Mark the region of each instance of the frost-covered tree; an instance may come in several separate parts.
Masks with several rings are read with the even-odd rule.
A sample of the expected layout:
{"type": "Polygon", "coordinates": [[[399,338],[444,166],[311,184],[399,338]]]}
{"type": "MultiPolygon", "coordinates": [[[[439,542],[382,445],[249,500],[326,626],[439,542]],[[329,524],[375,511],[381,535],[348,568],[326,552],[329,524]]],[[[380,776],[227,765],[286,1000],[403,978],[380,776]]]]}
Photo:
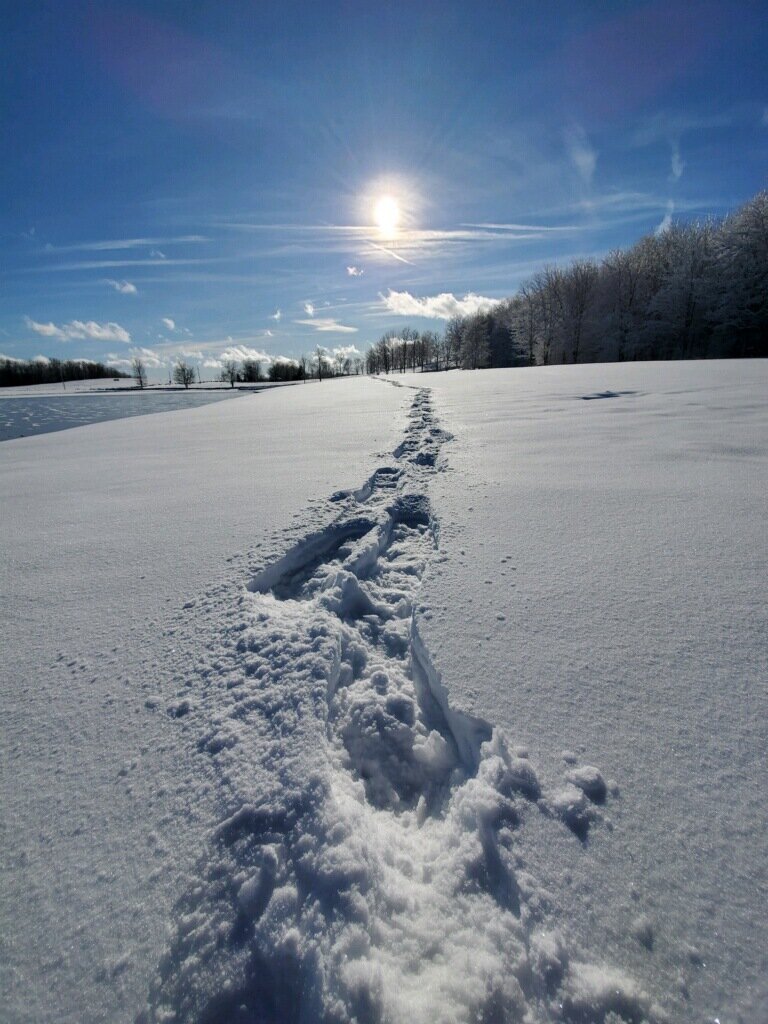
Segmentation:
{"type": "Polygon", "coordinates": [[[560,330],[564,353],[574,363],[578,363],[583,354],[582,350],[591,314],[599,276],[597,265],[591,260],[575,260],[562,274],[560,281],[560,290],[562,305],[562,312],[560,330]]]}
{"type": "Polygon", "coordinates": [[[462,333],[462,341],[460,358],[462,367],[466,369],[475,369],[489,365],[490,353],[488,333],[488,321],[483,315],[477,314],[467,318],[462,333]]]}
{"type": "Polygon", "coordinates": [[[725,221],[715,243],[717,258],[717,273],[714,285],[712,316],[713,328],[721,354],[732,356],[768,356],[768,191],[763,191],[725,221]]]}

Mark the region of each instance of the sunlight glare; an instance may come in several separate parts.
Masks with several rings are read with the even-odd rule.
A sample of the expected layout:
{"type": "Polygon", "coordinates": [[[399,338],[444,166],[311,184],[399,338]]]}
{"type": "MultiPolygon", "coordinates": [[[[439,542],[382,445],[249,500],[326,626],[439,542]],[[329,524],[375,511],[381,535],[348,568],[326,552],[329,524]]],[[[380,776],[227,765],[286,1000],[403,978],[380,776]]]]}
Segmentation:
{"type": "Polygon", "coordinates": [[[391,196],[385,195],[378,200],[374,208],[374,219],[381,233],[386,236],[391,236],[396,232],[400,219],[400,211],[398,202],[391,196]]]}

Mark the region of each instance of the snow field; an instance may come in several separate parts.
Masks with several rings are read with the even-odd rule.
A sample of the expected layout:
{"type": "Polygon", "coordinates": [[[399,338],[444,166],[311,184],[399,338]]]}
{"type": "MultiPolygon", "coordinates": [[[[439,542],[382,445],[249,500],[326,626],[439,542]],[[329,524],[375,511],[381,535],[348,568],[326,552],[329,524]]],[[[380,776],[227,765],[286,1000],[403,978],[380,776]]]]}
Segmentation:
{"type": "Polygon", "coordinates": [[[766,1017],[766,776],[765,498],[768,439],[763,363],[586,366],[324,382],[169,416],[139,417],[0,445],[6,483],[3,585],[8,596],[0,751],[5,859],[0,865],[6,931],[0,937],[0,973],[8,1021],[109,1021],[162,1020],[546,1022],[709,1021],[749,1024],[766,1017]]]}
{"type": "Polygon", "coordinates": [[[555,897],[541,888],[519,851],[516,835],[533,814],[584,839],[606,799],[605,784],[596,768],[574,767],[565,788],[545,795],[525,751],[513,750],[502,731],[453,709],[417,627],[416,612],[421,581],[439,554],[439,528],[428,501],[429,479],[444,468],[447,434],[435,421],[428,391],[420,388],[413,399],[408,428],[389,465],[381,466],[360,489],[332,496],[342,507],[335,521],[256,572],[228,622],[221,648],[181,696],[189,692],[201,730],[196,745],[213,762],[227,796],[228,811],[200,864],[200,877],[182,899],[143,1021],[394,1021],[441,1022],[609,1019],[613,1012],[630,1021],[662,1019],[648,995],[622,972],[579,961],[556,926],[555,897]]]}
{"type": "Polygon", "coordinates": [[[5,855],[0,860],[0,990],[3,994],[2,1019],[12,1024],[54,1020],[59,1024],[135,1021],[163,949],[172,905],[191,882],[205,838],[220,816],[219,780],[186,739],[183,700],[175,692],[204,654],[212,657],[224,628],[218,610],[246,576],[249,551],[280,551],[293,519],[302,533],[325,526],[336,506],[314,500],[369,476],[377,464],[376,451],[395,447],[406,411],[405,395],[364,380],[341,380],[265,392],[192,410],[122,419],[0,444],[3,522],[0,534],[3,637],[0,665],[0,841],[5,855]]]}
{"type": "MultiPolygon", "coordinates": [[[[428,376],[435,408],[454,435],[448,472],[433,477],[432,500],[441,517],[441,562],[434,563],[421,591],[420,631],[457,709],[491,721],[529,749],[544,789],[561,789],[576,766],[596,763],[606,780],[611,828],[593,829],[578,856],[534,814],[518,835],[518,844],[543,886],[555,894],[564,928],[595,962],[614,963],[635,977],[675,1021],[750,1024],[768,1018],[768,927],[764,910],[768,884],[768,824],[764,796],[768,789],[768,656],[765,504],[768,491],[768,364],[763,360],[559,367],[428,376]]],[[[398,377],[404,384],[418,384],[420,376],[398,377]]]]}

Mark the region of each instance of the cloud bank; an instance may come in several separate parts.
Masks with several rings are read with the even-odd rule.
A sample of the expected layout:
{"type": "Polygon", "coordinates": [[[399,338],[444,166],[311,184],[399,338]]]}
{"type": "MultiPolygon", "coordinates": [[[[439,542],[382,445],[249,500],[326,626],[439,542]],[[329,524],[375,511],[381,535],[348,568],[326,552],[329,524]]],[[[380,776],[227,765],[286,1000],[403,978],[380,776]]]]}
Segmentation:
{"type": "Polygon", "coordinates": [[[400,292],[390,289],[386,296],[380,295],[381,300],[389,311],[401,316],[419,316],[427,318],[448,320],[456,316],[466,316],[488,312],[499,304],[501,300],[486,297],[470,292],[460,299],[452,293],[441,293],[435,296],[421,298],[413,296],[407,291],[400,292]]]}
{"type": "Polygon", "coordinates": [[[58,326],[52,322],[45,323],[37,322],[28,317],[24,317],[27,327],[42,336],[64,341],[75,339],[86,339],[98,341],[106,341],[130,343],[131,339],[130,333],[118,324],[113,322],[101,323],[94,321],[73,320],[68,323],[58,326]]]}

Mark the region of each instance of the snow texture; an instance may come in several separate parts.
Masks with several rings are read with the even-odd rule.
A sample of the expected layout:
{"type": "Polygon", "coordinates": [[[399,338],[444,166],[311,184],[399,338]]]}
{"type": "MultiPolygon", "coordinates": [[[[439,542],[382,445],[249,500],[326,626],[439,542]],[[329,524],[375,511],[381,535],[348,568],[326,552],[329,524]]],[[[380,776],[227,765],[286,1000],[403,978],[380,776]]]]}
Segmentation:
{"type": "Polygon", "coordinates": [[[2,744],[4,933],[0,971],[8,1021],[272,1021],[614,1024],[714,1020],[748,1024],[766,1018],[766,787],[765,500],[768,460],[764,364],[745,362],[566,367],[328,382],[182,413],[127,420],[3,444],[7,519],[3,584],[10,595],[2,744]],[[118,542],[132,544],[130,561],[112,556],[118,542]]]}
{"type": "Polygon", "coordinates": [[[228,815],[216,828],[199,876],[177,908],[176,927],[142,1020],[227,1021],[514,1021],[532,1019],[604,1020],[611,1010],[631,1021],[659,1019],[658,1009],[636,983],[618,972],[572,960],[531,867],[520,855],[515,835],[532,813],[560,829],[560,820],[582,839],[601,814],[587,802],[606,799],[596,769],[581,768],[578,811],[543,793],[533,764],[488,723],[454,710],[419,632],[415,613],[422,579],[439,553],[439,528],[427,494],[430,476],[444,469],[447,434],[436,422],[427,389],[416,391],[404,439],[364,486],[348,494],[338,518],[256,572],[230,620],[213,663],[200,668],[198,749],[212,759],[228,795],[228,815]]]}

